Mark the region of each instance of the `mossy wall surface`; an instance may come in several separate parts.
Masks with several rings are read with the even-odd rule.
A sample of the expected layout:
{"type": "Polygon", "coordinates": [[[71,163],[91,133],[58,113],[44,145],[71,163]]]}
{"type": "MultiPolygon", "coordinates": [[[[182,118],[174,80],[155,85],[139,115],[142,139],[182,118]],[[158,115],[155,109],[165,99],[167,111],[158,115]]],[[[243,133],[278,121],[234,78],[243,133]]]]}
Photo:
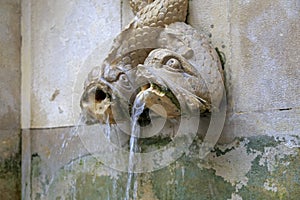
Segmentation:
{"type": "MultiPolygon", "coordinates": [[[[298,200],[300,192],[300,178],[299,180],[300,169],[299,148],[291,147],[289,141],[268,136],[255,136],[257,137],[241,138],[237,139],[229,145],[219,145],[204,159],[199,159],[199,148],[200,140],[196,140],[190,147],[188,152],[175,162],[168,166],[159,170],[147,173],[135,174],[134,177],[135,182],[138,186],[137,195],[138,199],[180,200],[181,199],[252,199],[287,199],[298,200]]],[[[33,199],[97,199],[99,196],[102,199],[124,199],[126,196],[126,190],[129,174],[115,170],[106,166],[100,161],[93,156],[88,154],[72,161],[64,165],[53,174],[49,173],[45,174],[45,166],[41,155],[33,154],[32,169],[31,174],[34,188],[33,199]]],[[[130,196],[134,192],[130,190],[130,196]]],[[[152,149],[155,147],[147,146],[152,149]]]]}

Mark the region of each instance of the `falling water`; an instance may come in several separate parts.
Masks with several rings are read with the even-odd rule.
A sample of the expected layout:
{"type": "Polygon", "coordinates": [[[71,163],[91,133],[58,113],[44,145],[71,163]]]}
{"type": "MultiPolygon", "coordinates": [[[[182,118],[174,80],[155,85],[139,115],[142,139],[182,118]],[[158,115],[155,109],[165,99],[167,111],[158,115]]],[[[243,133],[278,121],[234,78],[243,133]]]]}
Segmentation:
{"type": "Polygon", "coordinates": [[[71,131],[71,135],[73,136],[78,134],[79,127],[85,124],[86,120],[86,114],[82,113],[81,113],[76,124],[72,130],[71,131]]]}
{"type": "Polygon", "coordinates": [[[109,115],[107,115],[105,125],[106,123],[105,130],[105,135],[108,140],[111,141],[111,127],[109,121],[109,115]]]}
{"type": "Polygon", "coordinates": [[[86,122],[86,118],[84,114],[80,114],[80,115],[77,122],[74,127],[70,130],[70,135],[65,135],[63,134],[61,138],[63,142],[60,149],[60,154],[62,154],[68,146],[70,142],[71,143],[74,138],[74,137],[78,136],[79,130],[80,127],[86,122]]]}
{"type": "Polygon", "coordinates": [[[130,149],[128,165],[128,177],[126,191],[126,195],[125,200],[129,200],[130,198],[130,192],[132,184],[133,182],[133,190],[132,192],[133,200],[137,199],[138,182],[136,177],[135,176],[134,172],[138,158],[135,154],[140,151],[138,144],[138,139],[140,135],[140,127],[138,124],[138,119],[139,117],[142,113],[144,109],[145,104],[142,100],[142,95],[138,95],[135,101],[132,109],[131,124],[131,130],[130,145],[130,149]]]}

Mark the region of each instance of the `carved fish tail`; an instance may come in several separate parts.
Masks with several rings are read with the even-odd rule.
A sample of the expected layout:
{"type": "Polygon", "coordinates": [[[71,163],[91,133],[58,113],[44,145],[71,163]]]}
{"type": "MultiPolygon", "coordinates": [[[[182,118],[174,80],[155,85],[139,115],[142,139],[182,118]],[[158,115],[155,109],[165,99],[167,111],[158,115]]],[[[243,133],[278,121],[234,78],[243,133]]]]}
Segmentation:
{"type": "Polygon", "coordinates": [[[135,22],[137,27],[149,26],[152,27],[165,27],[165,25],[168,25],[175,22],[183,22],[186,20],[188,5],[188,0],[161,0],[159,1],[157,0],[152,3],[146,6],[137,13],[135,22]]]}

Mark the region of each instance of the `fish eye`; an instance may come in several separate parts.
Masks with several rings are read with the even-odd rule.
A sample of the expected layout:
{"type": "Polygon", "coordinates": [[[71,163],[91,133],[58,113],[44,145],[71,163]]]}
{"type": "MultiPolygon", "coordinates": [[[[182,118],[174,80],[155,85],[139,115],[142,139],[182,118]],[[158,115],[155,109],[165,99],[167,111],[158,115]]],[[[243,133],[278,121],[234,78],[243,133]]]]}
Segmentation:
{"type": "Polygon", "coordinates": [[[166,63],[166,65],[172,68],[177,69],[181,69],[182,68],[181,65],[180,61],[174,58],[169,59],[166,63]]]}

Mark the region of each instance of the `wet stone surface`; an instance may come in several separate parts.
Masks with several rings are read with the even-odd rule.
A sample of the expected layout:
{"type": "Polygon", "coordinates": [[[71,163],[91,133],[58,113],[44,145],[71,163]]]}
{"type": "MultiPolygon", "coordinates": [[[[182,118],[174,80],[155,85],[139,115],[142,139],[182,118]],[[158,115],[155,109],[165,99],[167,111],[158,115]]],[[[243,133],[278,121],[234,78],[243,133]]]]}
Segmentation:
{"type": "MultiPolygon", "coordinates": [[[[195,141],[190,147],[189,151],[174,163],[160,170],[148,173],[137,174],[134,180],[138,185],[138,190],[137,194],[140,199],[157,199],[161,200],[178,199],[234,199],[238,198],[243,199],[297,199],[300,191],[300,172],[299,147],[295,146],[290,146],[291,138],[263,136],[243,138],[238,139],[229,145],[219,145],[204,159],[199,159],[199,148],[200,140],[195,141]],[[250,160],[245,162],[245,159],[250,160]]],[[[39,155],[34,155],[32,165],[33,194],[32,199],[60,199],[64,198],[71,199],[86,199],[99,197],[106,199],[124,198],[128,177],[127,173],[117,171],[106,166],[92,156],[88,155],[75,159],[57,171],[53,177],[46,174],[44,162],[39,155]]],[[[154,143],[151,140],[144,149],[153,149],[165,144],[154,143]]]]}

